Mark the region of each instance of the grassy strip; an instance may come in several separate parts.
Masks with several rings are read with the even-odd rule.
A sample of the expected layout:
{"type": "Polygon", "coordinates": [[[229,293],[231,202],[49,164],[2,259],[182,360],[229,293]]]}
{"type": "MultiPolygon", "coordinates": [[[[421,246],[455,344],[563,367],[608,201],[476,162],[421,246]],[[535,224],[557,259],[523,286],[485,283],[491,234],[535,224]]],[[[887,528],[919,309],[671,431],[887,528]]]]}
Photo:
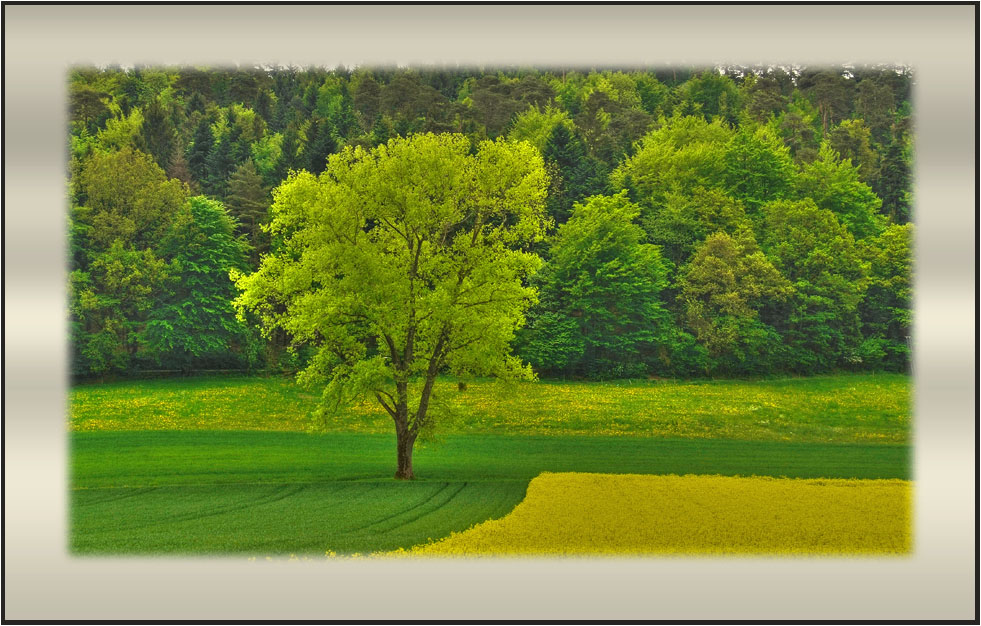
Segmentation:
{"type": "MultiPolygon", "coordinates": [[[[466,392],[457,392],[455,381],[441,379],[436,388],[437,405],[433,410],[446,418],[445,432],[538,435],[624,435],[669,438],[694,438],[781,441],[907,443],[910,429],[910,377],[893,374],[857,374],[758,381],[621,381],[598,383],[547,381],[519,384],[505,388],[491,381],[471,381],[466,392]]],[[[392,428],[390,418],[374,403],[363,404],[318,426],[309,416],[318,399],[286,378],[209,377],[82,385],[73,389],[69,400],[72,431],[136,430],[245,430],[304,431],[320,427],[332,432],[388,433],[392,428]]]]}
{"type": "MultiPolygon", "coordinates": [[[[415,455],[415,471],[420,479],[437,481],[528,480],[544,471],[561,472],[573,471],[611,473],[759,475],[813,478],[909,478],[909,447],[900,445],[795,443],[607,437],[458,435],[448,437],[439,445],[420,446],[415,455]]],[[[352,433],[319,434],[263,432],[154,431],[79,433],[71,434],[72,483],[74,487],[139,487],[169,485],[198,485],[265,482],[280,483],[374,480],[394,475],[395,436],[352,433]]]]}
{"type": "Polygon", "coordinates": [[[911,548],[911,484],[905,481],[807,480],[705,476],[651,476],[566,473],[541,475],[529,483],[527,497],[507,517],[482,523],[467,531],[400,554],[444,556],[451,555],[708,555],[731,554],[845,555],[907,554],[911,548]]]}

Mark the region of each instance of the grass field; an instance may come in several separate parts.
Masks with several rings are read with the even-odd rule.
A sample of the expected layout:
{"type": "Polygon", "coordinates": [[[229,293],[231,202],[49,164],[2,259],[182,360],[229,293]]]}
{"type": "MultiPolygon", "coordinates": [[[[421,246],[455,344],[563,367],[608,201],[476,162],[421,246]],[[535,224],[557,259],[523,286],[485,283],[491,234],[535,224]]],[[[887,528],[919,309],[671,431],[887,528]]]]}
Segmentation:
{"type": "Polygon", "coordinates": [[[694,476],[615,475],[570,473],[540,475],[530,482],[526,498],[505,518],[484,522],[469,530],[401,554],[436,556],[535,555],[831,555],[842,556],[907,554],[911,547],[911,483],[899,480],[820,480],[694,476]]]}
{"type": "MultiPolygon", "coordinates": [[[[506,387],[485,380],[470,383],[466,392],[457,391],[455,382],[441,379],[436,388],[437,397],[460,417],[450,430],[462,433],[608,435],[783,441],[908,443],[910,428],[910,377],[896,374],[852,375],[753,381],[536,382],[506,387]]],[[[309,416],[316,403],[317,395],[300,390],[290,378],[212,377],[82,385],[72,390],[70,400],[70,428],[76,431],[111,430],[233,430],[304,431],[316,428],[336,432],[389,433],[392,421],[376,403],[367,403],[335,417],[325,424],[314,424],[309,416]]]]}
{"type": "Polygon", "coordinates": [[[461,394],[450,381],[443,381],[444,394],[471,403],[472,423],[451,429],[440,444],[417,445],[415,468],[419,480],[406,484],[393,482],[395,445],[389,422],[351,415],[331,423],[325,433],[307,432],[313,399],[282,379],[219,378],[136,382],[78,386],[71,394],[71,549],[78,554],[311,554],[389,551],[424,544],[510,512],[524,497],[529,481],[542,472],[572,472],[868,479],[909,479],[908,378],[893,376],[845,376],[765,382],[645,383],[628,384],[542,383],[519,386],[503,397],[493,383],[477,383],[461,394]],[[789,415],[804,410],[808,417],[752,426],[758,412],[789,415]],[[592,435],[588,424],[624,424],[625,434],[615,435],[598,426],[592,435]],[[708,420],[710,407],[736,407],[719,411],[717,421],[708,420]]]}

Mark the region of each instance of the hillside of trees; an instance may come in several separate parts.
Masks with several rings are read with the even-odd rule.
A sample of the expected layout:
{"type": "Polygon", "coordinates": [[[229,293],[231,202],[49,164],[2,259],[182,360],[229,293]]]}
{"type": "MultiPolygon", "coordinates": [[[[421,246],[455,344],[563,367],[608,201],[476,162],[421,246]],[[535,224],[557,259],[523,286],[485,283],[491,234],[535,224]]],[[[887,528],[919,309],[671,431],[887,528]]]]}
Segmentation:
{"type": "Polygon", "coordinates": [[[547,209],[554,224],[546,241],[533,250],[546,262],[531,281],[539,296],[516,340],[513,351],[544,377],[607,378],[630,377],[753,376],[850,370],[906,371],[910,363],[912,206],[911,72],[904,68],[705,68],[653,70],[382,68],[248,68],[226,69],[138,67],[134,68],[74,68],[69,75],[69,317],[73,377],[124,375],[150,370],[233,369],[295,371],[310,352],[280,332],[263,338],[253,320],[236,317],[231,270],[249,274],[279,242],[265,230],[279,185],[299,169],[320,175],[330,156],[349,146],[373,147],[413,133],[460,133],[472,143],[498,138],[528,142],[542,154],[549,178],[547,209]]]}

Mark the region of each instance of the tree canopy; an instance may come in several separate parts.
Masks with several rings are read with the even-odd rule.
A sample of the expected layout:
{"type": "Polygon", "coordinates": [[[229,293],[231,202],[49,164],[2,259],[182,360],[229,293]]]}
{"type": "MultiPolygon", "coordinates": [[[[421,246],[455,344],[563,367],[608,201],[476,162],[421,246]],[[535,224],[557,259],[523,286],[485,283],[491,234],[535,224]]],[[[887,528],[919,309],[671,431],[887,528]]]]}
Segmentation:
{"type": "MultiPolygon", "coordinates": [[[[138,67],[73,68],[68,75],[69,321],[73,376],[127,376],[153,369],[315,371],[325,336],[306,327],[316,316],[287,297],[266,313],[298,317],[257,332],[258,311],[235,320],[230,269],[249,275],[297,255],[298,229],[310,223],[298,207],[341,206],[340,188],[383,207],[404,197],[408,212],[384,216],[391,226],[406,232],[401,220],[449,219],[450,202],[498,206],[493,185],[510,185],[506,168],[534,168],[541,227],[507,246],[541,257],[538,275],[513,271],[530,303],[527,327],[514,335],[491,330],[477,342],[496,354],[508,346],[544,376],[599,377],[773,375],[855,369],[905,370],[909,366],[915,138],[912,128],[914,74],[904,67],[690,67],[618,69],[421,67],[403,68],[238,67],[238,68],[138,67]]],[[[364,233],[344,259],[381,272],[374,238],[393,231],[365,206],[364,233]]],[[[485,361],[461,352],[441,362],[440,373],[468,371],[462,363],[485,361]]],[[[349,329],[372,358],[386,345],[349,329]]],[[[446,236],[476,227],[475,217],[463,215],[446,236]]],[[[429,243],[420,246],[420,260],[442,258],[429,243]]],[[[397,283],[387,292],[395,302],[408,296],[397,283]]],[[[516,214],[497,225],[516,234],[516,214]]],[[[357,286],[353,265],[344,288],[357,286]]]]}
{"type": "Polygon", "coordinates": [[[541,156],[530,144],[486,141],[474,146],[460,134],[422,134],[396,139],[369,151],[357,146],[332,155],[322,176],[296,172],[278,189],[271,213],[270,233],[283,239],[277,254],[265,257],[256,273],[238,278],[240,309],[257,313],[267,332],[278,327],[288,332],[296,344],[309,344],[314,350],[300,380],[325,386],[325,410],[362,396],[375,398],[393,418],[398,439],[398,478],[413,478],[411,447],[420,433],[437,425],[439,410],[432,410],[434,379],[444,370],[461,375],[491,375],[509,378],[533,376],[531,371],[510,354],[510,344],[536,294],[525,282],[542,260],[525,248],[543,236],[546,225],[544,204],[547,181],[541,156]]]}

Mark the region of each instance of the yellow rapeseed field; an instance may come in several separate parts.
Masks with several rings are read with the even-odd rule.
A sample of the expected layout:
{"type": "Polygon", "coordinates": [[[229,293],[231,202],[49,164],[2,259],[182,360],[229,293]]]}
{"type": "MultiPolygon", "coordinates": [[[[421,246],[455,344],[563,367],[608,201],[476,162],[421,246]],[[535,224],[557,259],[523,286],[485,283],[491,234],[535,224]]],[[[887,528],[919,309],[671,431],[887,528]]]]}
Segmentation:
{"type": "Polygon", "coordinates": [[[531,481],[525,499],[505,518],[485,522],[437,542],[391,554],[404,556],[595,555],[900,555],[911,551],[911,482],[898,480],[791,479],[762,477],[585,474],[581,473],[543,473],[531,481]]]}

